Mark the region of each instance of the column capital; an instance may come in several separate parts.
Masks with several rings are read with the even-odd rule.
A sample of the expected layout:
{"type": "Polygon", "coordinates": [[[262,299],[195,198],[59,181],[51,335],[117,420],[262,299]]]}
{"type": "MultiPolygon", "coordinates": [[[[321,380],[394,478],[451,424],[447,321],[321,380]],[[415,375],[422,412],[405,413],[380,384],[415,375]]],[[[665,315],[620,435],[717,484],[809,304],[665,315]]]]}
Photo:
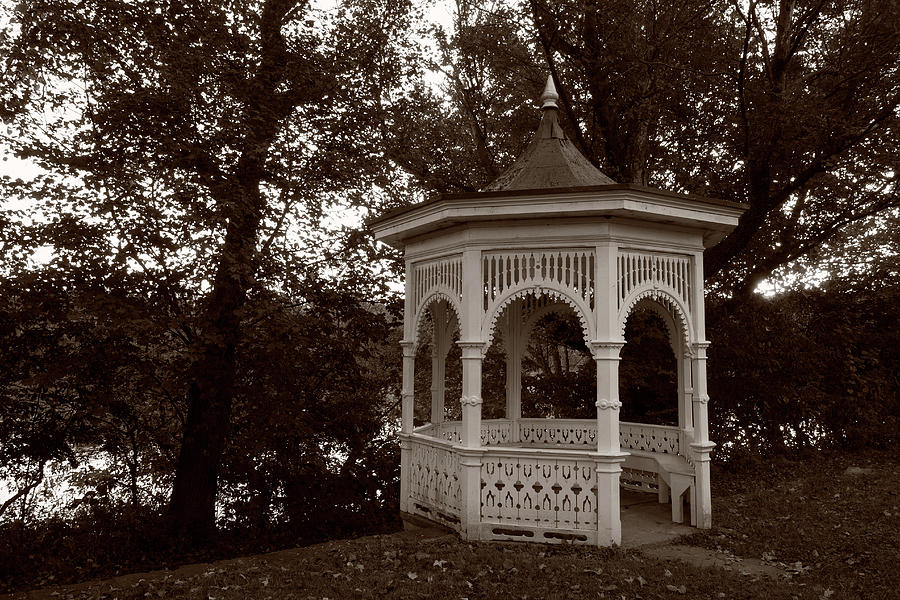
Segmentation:
{"type": "Polygon", "coordinates": [[[701,394],[692,396],[692,402],[704,405],[708,404],[710,397],[705,394],[701,394]]]}
{"type": "Polygon", "coordinates": [[[482,358],[486,350],[487,343],[479,340],[462,340],[455,343],[460,347],[463,359],[467,359],[482,358]]]}
{"type": "Polygon", "coordinates": [[[399,343],[402,349],[404,357],[415,357],[415,342],[411,340],[401,340],[399,343]]]}
{"type": "Polygon", "coordinates": [[[696,351],[701,350],[705,351],[710,347],[711,343],[710,341],[699,341],[691,344],[691,348],[696,351]]]}
{"type": "Polygon", "coordinates": [[[621,340],[611,340],[607,341],[593,340],[588,345],[594,359],[618,360],[622,348],[626,343],[621,340]]]}
{"type": "Polygon", "coordinates": [[[710,453],[715,448],[716,444],[710,441],[703,441],[701,442],[696,442],[689,444],[690,448],[695,451],[695,456],[694,460],[698,462],[710,462],[710,453]]]}

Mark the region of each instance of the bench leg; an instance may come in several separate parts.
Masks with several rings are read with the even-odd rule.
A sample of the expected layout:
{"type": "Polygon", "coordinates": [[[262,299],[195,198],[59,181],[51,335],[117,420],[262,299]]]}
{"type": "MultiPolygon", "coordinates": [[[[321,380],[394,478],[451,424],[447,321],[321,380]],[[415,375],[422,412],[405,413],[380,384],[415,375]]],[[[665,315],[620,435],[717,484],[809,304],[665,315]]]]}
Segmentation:
{"type": "Polygon", "coordinates": [[[691,525],[695,527],[697,526],[697,498],[696,489],[693,485],[690,489],[690,501],[691,521],[691,525]]]}
{"type": "Polygon", "coordinates": [[[663,504],[669,502],[669,494],[670,490],[668,484],[666,483],[661,475],[657,475],[658,491],[658,503],[663,504]]]}
{"type": "Polygon", "coordinates": [[[672,504],[672,521],[675,523],[682,523],[684,519],[683,510],[684,494],[689,488],[693,495],[693,477],[691,476],[676,474],[670,474],[670,481],[672,504]]]}

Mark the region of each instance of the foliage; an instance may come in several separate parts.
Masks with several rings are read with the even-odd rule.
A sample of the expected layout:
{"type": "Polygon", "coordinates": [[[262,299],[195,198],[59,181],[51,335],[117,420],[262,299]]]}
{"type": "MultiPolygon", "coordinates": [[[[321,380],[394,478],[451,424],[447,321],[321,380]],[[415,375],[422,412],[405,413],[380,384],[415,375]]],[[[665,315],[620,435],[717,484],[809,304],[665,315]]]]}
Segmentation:
{"type": "MultiPolygon", "coordinates": [[[[53,254],[47,269],[60,293],[80,296],[89,310],[111,296],[114,311],[141,308],[154,345],[144,363],[121,353],[123,371],[150,362],[150,373],[171,361],[174,375],[145,387],[143,371],[126,383],[141,392],[165,387],[171,403],[180,404],[175,451],[171,513],[175,531],[193,543],[204,541],[213,529],[218,478],[239,389],[246,328],[277,303],[254,304],[255,298],[279,298],[283,304],[311,303],[323,272],[342,272],[343,284],[358,304],[363,284],[370,303],[386,298],[377,264],[386,256],[361,235],[322,236],[323,211],[340,200],[346,206],[372,205],[389,196],[395,181],[381,145],[391,138],[389,98],[416,77],[415,46],[408,34],[416,18],[409,3],[359,0],[328,10],[312,8],[309,3],[278,0],[251,2],[61,2],[54,0],[23,0],[3,9],[12,26],[0,38],[5,69],[0,77],[0,115],[6,126],[3,141],[17,156],[32,159],[45,172],[29,180],[4,178],[4,195],[20,204],[4,207],[4,221],[15,225],[4,233],[0,272],[14,288],[41,271],[28,261],[36,248],[49,247],[53,254]],[[353,255],[357,263],[347,269],[346,258],[353,255]]],[[[57,389],[90,397],[65,385],[58,372],[57,389]]],[[[75,345],[92,348],[94,340],[77,335],[75,345]]],[[[128,326],[114,333],[128,347],[128,326]]],[[[109,371],[101,369],[92,376],[112,382],[109,371]]],[[[64,314],[50,314],[55,323],[68,322],[64,314]]],[[[23,385],[15,369],[11,384],[23,385]]],[[[128,396],[131,415],[140,413],[128,396]]],[[[94,413],[108,410],[101,400],[94,413]]]]}
{"type": "MultiPolygon", "coordinates": [[[[452,33],[441,36],[440,59],[452,111],[441,134],[444,145],[458,143],[471,150],[452,174],[445,162],[454,150],[444,149],[433,163],[402,161],[426,186],[442,191],[476,189],[501,172],[521,151],[537,121],[533,111],[523,113],[522,99],[537,96],[549,67],[560,93],[564,128],[583,153],[617,182],[657,186],[680,192],[743,202],[749,206],[736,230],[705,254],[705,274],[711,286],[724,295],[749,295],[760,281],[857,225],[887,216],[900,202],[897,191],[900,89],[900,19],[889,0],[838,2],[833,1],[755,0],[746,5],[692,1],[673,3],[621,0],[597,3],[524,1],[519,2],[459,3],[452,33]],[[471,134],[460,139],[461,123],[471,134]]],[[[431,156],[424,145],[403,150],[419,156],[431,156]]]]}
{"type": "Polygon", "coordinates": [[[738,473],[714,472],[714,513],[717,523],[712,530],[697,533],[680,542],[719,549],[719,565],[700,567],[681,561],[661,561],[636,550],[600,549],[581,546],[496,543],[465,543],[455,536],[424,530],[338,541],[274,553],[187,567],[173,571],[139,574],[100,583],[56,587],[46,592],[75,599],[94,598],[114,591],[119,598],[170,597],[262,598],[279,597],[379,598],[383,597],[453,599],[465,597],[562,598],[758,598],[813,600],[830,597],[889,598],[896,590],[900,509],[896,493],[898,482],[893,453],[870,455],[822,455],[789,464],[781,460],[760,462],[738,473]],[[761,559],[792,574],[781,578],[744,575],[742,559],[761,559]],[[871,470],[860,475],[845,474],[848,465],[871,470]]]}
{"type": "Polygon", "coordinates": [[[897,377],[899,365],[892,349],[900,342],[900,334],[894,314],[900,288],[894,286],[863,291],[848,290],[835,286],[825,290],[792,292],[772,299],[759,298],[740,305],[723,303],[709,308],[710,357],[709,362],[710,417],[711,437],[719,442],[721,458],[747,453],[760,454],[814,447],[865,448],[889,447],[896,443],[900,414],[900,381],[897,377]]]}
{"type": "Polygon", "coordinates": [[[666,425],[678,425],[678,398],[676,361],[671,345],[669,332],[660,317],[649,311],[634,310],[626,322],[625,334],[626,345],[622,348],[619,370],[620,399],[622,403],[619,419],[626,421],[666,425]]]}
{"type": "Polygon", "coordinates": [[[568,311],[562,314],[551,314],[539,320],[532,332],[527,344],[527,351],[523,357],[522,406],[522,416],[528,418],[536,417],[569,418],[592,418],[596,416],[596,368],[584,342],[582,326],[573,311],[568,311]]]}

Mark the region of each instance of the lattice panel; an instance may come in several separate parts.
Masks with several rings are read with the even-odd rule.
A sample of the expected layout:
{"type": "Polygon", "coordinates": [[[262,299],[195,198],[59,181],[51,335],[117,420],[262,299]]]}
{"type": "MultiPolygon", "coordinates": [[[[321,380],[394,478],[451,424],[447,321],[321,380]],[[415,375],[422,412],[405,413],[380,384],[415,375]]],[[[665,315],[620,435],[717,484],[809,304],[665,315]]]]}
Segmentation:
{"type": "Polygon", "coordinates": [[[460,515],[461,495],[459,456],[450,449],[412,441],[409,480],[409,498],[414,502],[420,503],[452,515],[460,515]]]}
{"type": "Polygon", "coordinates": [[[521,420],[519,424],[520,430],[520,439],[522,443],[535,444],[551,444],[563,446],[596,446],[597,433],[596,422],[568,423],[561,420],[553,420],[549,422],[521,420]]]}
{"type": "Polygon", "coordinates": [[[638,469],[623,467],[620,477],[620,487],[636,491],[651,492],[658,492],[659,486],[659,475],[655,472],[638,469]]]}
{"type": "Polygon", "coordinates": [[[481,436],[481,444],[484,446],[506,445],[512,442],[512,423],[508,421],[487,421],[482,421],[481,436]]]}
{"type": "Polygon", "coordinates": [[[434,435],[440,439],[456,444],[462,444],[462,435],[461,422],[457,421],[455,422],[445,422],[440,424],[434,435]]]}
{"type": "Polygon", "coordinates": [[[581,299],[589,306],[593,307],[595,268],[595,256],[593,250],[565,250],[537,251],[488,253],[483,256],[482,270],[484,293],[484,309],[487,310],[494,300],[511,288],[546,285],[568,290],[581,299]]]}
{"type": "Polygon", "coordinates": [[[418,306],[434,291],[439,289],[451,292],[458,301],[462,299],[462,261],[460,256],[453,256],[415,264],[413,268],[414,294],[414,306],[418,306]]]}
{"type": "Polygon", "coordinates": [[[591,461],[572,459],[547,459],[507,457],[485,454],[482,465],[481,498],[482,521],[486,522],[525,526],[590,530],[597,528],[597,494],[595,464],[591,461]]]}
{"type": "Polygon", "coordinates": [[[680,433],[678,429],[670,427],[639,424],[622,422],[619,427],[620,447],[624,450],[633,450],[676,455],[680,453],[680,433]]]}
{"type": "Polygon", "coordinates": [[[621,308],[628,295],[636,289],[648,287],[663,287],[682,301],[689,311],[691,302],[691,266],[689,257],[667,255],[644,252],[623,250],[618,253],[618,279],[617,292],[618,308],[621,308]]]}

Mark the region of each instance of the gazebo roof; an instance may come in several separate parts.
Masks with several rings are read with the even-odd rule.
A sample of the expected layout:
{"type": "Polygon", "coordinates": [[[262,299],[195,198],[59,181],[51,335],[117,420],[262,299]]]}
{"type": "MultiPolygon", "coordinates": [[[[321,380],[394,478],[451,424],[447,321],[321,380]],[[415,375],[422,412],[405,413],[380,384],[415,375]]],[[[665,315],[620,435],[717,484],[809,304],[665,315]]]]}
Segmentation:
{"type": "Polygon", "coordinates": [[[564,188],[603,185],[615,183],[586,159],[568,138],[558,122],[557,91],[550,75],[542,96],[542,119],[539,127],[525,151],[510,168],[485,187],[483,191],[564,188]]]}
{"type": "Polygon", "coordinates": [[[711,247],[733,230],[747,206],[737,202],[676,193],[632,184],[617,184],[588,161],[566,136],[558,122],[557,93],[551,77],[541,97],[542,119],[534,137],[525,151],[509,169],[479,192],[445,194],[413,205],[396,208],[368,221],[377,239],[400,248],[411,238],[462,225],[542,218],[603,218],[618,217],[646,222],[673,225],[702,231],[704,247],[711,247]]]}

